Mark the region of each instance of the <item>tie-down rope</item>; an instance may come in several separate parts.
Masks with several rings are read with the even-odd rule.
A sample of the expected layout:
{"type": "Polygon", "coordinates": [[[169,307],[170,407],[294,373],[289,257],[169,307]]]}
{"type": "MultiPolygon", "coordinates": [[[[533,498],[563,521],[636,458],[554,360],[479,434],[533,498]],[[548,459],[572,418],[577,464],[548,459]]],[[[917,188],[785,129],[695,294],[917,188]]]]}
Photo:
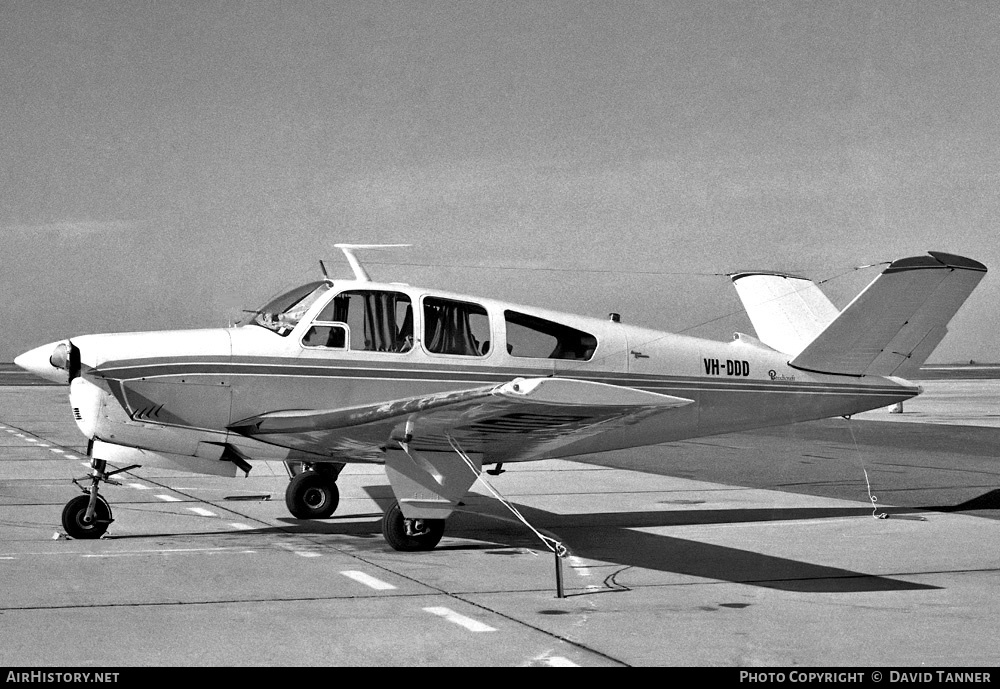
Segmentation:
{"type": "Polygon", "coordinates": [[[547,548],[561,558],[568,557],[569,553],[565,545],[559,541],[543,534],[530,524],[524,516],[519,512],[515,506],[506,499],[482,476],[482,472],[476,469],[475,463],[471,460],[458,443],[452,436],[445,434],[452,448],[464,461],[477,478],[496,498],[502,504],[506,507],[529,529],[544,543],[547,548]]]}
{"type": "Polygon", "coordinates": [[[873,507],[872,517],[876,519],[887,519],[889,515],[884,512],[879,513],[877,503],[878,498],[872,494],[870,482],[864,463],[863,457],[854,434],[852,425],[848,422],[847,426],[851,435],[855,450],[865,476],[868,494],[870,500],[873,507]]]}

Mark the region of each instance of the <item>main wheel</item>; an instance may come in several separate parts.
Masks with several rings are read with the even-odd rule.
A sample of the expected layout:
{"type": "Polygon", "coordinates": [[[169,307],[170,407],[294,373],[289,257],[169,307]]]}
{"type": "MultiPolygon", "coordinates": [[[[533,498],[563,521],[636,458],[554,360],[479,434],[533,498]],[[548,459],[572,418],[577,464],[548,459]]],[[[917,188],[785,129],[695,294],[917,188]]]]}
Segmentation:
{"type": "Polygon", "coordinates": [[[74,539],[93,539],[100,538],[107,530],[112,521],[112,513],[109,505],[103,497],[98,496],[93,519],[88,522],[85,518],[90,498],[89,495],[80,495],[70,500],[65,506],[62,515],[62,523],[65,533],[74,539]]]}
{"type": "Polygon", "coordinates": [[[301,519],[321,519],[330,517],[335,511],[339,503],[339,492],[335,480],[322,473],[311,471],[306,471],[293,477],[287,487],[285,496],[287,508],[292,515],[301,519]]]}
{"type": "Polygon", "coordinates": [[[428,551],[433,549],[440,541],[444,533],[445,519],[416,519],[408,520],[404,518],[398,502],[394,502],[382,518],[382,530],[384,538],[391,547],[398,551],[428,551]]]}

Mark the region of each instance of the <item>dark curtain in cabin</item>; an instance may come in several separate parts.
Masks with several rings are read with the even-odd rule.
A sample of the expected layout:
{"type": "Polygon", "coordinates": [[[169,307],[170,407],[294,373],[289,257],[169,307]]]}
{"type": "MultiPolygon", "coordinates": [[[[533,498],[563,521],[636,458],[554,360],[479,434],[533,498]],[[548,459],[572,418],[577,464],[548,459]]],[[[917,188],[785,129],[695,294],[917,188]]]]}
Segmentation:
{"type": "Polygon", "coordinates": [[[408,350],[411,344],[405,339],[412,334],[412,319],[409,298],[405,295],[394,292],[358,292],[343,293],[335,299],[333,317],[336,322],[357,323],[360,319],[363,325],[364,349],[368,351],[399,352],[408,350]],[[406,306],[406,316],[401,327],[397,328],[396,319],[397,307],[401,304],[406,306]]]}
{"type": "Polygon", "coordinates": [[[458,302],[426,298],[424,302],[425,338],[428,350],[435,353],[471,356],[478,356],[479,352],[470,323],[471,307],[479,311],[481,307],[458,302]]]}

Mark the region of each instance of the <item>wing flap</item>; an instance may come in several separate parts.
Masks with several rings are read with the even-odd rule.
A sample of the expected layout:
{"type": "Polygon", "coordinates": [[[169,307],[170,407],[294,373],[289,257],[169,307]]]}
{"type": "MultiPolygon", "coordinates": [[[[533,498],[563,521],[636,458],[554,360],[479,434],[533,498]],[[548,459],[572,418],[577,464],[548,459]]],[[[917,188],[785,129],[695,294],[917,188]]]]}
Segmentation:
{"type": "Polygon", "coordinates": [[[504,384],[407,398],[351,408],[328,410],[293,410],[268,412],[231,425],[230,430],[269,443],[357,461],[379,461],[386,447],[395,442],[407,442],[413,450],[450,451],[449,438],[454,439],[468,452],[482,454],[487,462],[529,458],[590,435],[621,427],[680,406],[691,404],[693,400],[596,382],[561,378],[519,378],[504,384]]]}

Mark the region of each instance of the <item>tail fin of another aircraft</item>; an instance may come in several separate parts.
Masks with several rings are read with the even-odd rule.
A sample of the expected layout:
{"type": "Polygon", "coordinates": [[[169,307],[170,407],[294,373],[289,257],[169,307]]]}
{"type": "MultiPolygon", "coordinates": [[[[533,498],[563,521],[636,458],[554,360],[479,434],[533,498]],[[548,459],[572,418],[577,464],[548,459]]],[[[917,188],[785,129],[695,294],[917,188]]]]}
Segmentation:
{"type": "Polygon", "coordinates": [[[730,276],[759,339],[768,346],[793,357],[798,354],[824,330],[840,313],[814,282],[805,278],[777,273],[739,273],[730,276]]]}
{"type": "Polygon", "coordinates": [[[915,374],[947,333],[947,324],[985,275],[987,267],[969,258],[930,251],[929,255],[900,259],[891,264],[839,314],[816,285],[802,278],[772,274],[739,274],[732,277],[761,341],[793,357],[789,365],[808,371],[855,376],[871,375],[909,377],[915,374]]]}

